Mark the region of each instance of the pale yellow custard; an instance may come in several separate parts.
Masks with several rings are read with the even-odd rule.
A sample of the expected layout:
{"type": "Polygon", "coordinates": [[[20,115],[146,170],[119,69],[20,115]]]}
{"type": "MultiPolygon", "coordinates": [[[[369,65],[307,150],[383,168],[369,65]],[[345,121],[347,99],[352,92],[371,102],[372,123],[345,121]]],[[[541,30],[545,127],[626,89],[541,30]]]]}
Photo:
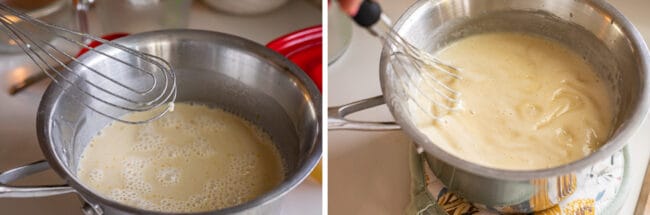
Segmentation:
{"type": "MultiPolygon", "coordinates": [[[[280,156],[268,135],[250,123],[232,114],[205,106],[177,103],[173,112],[168,113],[160,119],[143,125],[131,125],[115,122],[103,129],[99,135],[94,137],[84,151],[80,161],[77,176],[83,183],[102,195],[122,203],[144,209],[168,212],[192,212],[205,211],[229,207],[243,203],[271,190],[283,180],[284,170],[280,156]]],[[[145,113],[126,115],[126,118],[133,118],[145,113]]]]}
{"type": "Polygon", "coordinates": [[[583,58],[558,42],[532,35],[505,32],[474,35],[452,43],[447,47],[435,54],[441,61],[459,68],[462,79],[450,82],[451,87],[459,91],[461,101],[459,110],[452,112],[438,120],[433,120],[413,105],[410,105],[417,127],[437,145],[453,155],[475,163],[494,168],[523,170],[542,169],[562,165],[589,155],[608,139],[612,129],[614,108],[612,91],[610,87],[583,58]]]}

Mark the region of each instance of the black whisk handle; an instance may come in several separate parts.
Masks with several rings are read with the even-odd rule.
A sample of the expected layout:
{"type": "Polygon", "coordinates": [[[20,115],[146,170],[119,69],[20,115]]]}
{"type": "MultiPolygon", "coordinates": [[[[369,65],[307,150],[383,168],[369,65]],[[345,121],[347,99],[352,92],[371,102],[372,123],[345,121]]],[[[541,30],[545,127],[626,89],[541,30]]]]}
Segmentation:
{"type": "Polygon", "coordinates": [[[380,6],[377,2],[370,0],[364,0],[361,4],[359,9],[357,13],[353,18],[355,22],[359,25],[363,27],[369,27],[373,25],[379,21],[382,11],[380,6]]]}

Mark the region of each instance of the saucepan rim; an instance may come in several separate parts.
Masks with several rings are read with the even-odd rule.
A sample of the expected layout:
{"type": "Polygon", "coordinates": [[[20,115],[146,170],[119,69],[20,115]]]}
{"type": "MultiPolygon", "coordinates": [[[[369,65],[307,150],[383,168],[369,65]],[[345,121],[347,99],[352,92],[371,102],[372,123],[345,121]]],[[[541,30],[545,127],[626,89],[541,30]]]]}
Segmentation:
{"type": "MultiPolygon", "coordinates": [[[[100,206],[108,206],[125,212],[137,214],[190,214],[194,215],[201,214],[231,214],[241,212],[273,202],[298,186],[309,174],[319,161],[322,153],[322,133],[321,96],[319,91],[315,85],[301,69],[283,56],[262,45],[240,37],[218,32],[200,30],[172,29],[133,34],[114,41],[127,46],[132,43],[137,44],[139,39],[145,39],[152,36],[165,35],[199,35],[205,37],[213,37],[241,45],[243,51],[252,51],[262,60],[284,67],[283,72],[290,73],[289,76],[294,77],[303,85],[307,94],[303,97],[311,107],[316,118],[315,133],[306,139],[313,143],[308,156],[296,170],[279,185],[272,190],[267,192],[248,202],[231,207],[217,210],[193,213],[170,213],[146,210],[126,205],[104,197],[94,192],[89,188],[78,181],[75,174],[63,165],[64,159],[55,153],[50,125],[53,118],[53,103],[48,100],[57,100],[61,95],[61,91],[58,86],[50,85],[45,92],[37,114],[37,132],[40,148],[53,169],[78,193],[87,201],[100,206]]],[[[82,56],[81,61],[88,56],[82,56]]]]}
{"type": "MultiPolygon", "coordinates": [[[[559,166],[545,169],[533,170],[510,170],[488,167],[465,160],[447,152],[433,143],[423,134],[405,117],[400,116],[399,111],[391,101],[399,96],[395,91],[387,87],[390,78],[388,72],[390,49],[385,46],[382,50],[382,56],[380,62],[380,78],[382,91],[386,98],[386,103],[397,122],[402,128],[426,152],[448,164],[479,176],[510,181],[526,181],[538,178],[545,178],[567,174],[583,169],[601,160],[605,159],[624,147],[643,122],[650,107],[649,90],[645,85],[650,82],[647,75],[650,71],[650,54],[643,38],[639,31],[616,9],[605,1],[591,0],[583,0],[578,2],[585,4],[607,14],[618,24],[631,43],[635,52],[641,79],[639,100],[633,108],[631,116],[619,127],[617,132],[606,143],[593,153],[581,159],[559,166]]],[[[414,14],[428,4],[439,5],[444,0],[420,0],[414,4],[399,18],[394,27],[398,32],[410,18],[414,14]]],[[[409,113],[401,112],[405,116],[409,113]]]]}

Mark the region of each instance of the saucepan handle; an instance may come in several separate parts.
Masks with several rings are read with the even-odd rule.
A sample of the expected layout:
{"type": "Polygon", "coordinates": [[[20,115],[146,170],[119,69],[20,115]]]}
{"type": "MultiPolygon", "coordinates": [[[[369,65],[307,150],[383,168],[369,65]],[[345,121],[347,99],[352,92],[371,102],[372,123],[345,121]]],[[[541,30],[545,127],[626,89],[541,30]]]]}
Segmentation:
{"type": "Polygon", "coordinates": [[[350,120],[345,118],[347,115],[381,105],[385,103],[383,96],[374,97],[347,104],[341,106],[329,107],[328,110],[328,130],[352,130],[375,131],[399,130],[400,126],[394,122],[378,122],[364,121],[350,120]]]}
{"type": "Polygon", "coordinates": [[[33,186],[12,186],[8,184],[24,177],[49,169],[49,164],[44,160],[43,160],[24,166],[19,167],[0,173],[0,198],[22,198],[43,197],[64,194],[76,191],[67,185],[55,185],[33,186]]]}

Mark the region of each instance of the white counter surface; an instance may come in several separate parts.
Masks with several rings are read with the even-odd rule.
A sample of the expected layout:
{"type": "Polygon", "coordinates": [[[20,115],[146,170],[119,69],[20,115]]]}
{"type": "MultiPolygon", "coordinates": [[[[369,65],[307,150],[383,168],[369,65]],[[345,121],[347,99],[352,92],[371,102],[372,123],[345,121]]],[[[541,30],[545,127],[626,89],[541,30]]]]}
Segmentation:
{"type": "MultiPolygon", "coordinates": [[[[351,214],[358,215],[387,215],[402,214],[409,201],[410,174],[408,170],[408,145],[411,141],[401,132],[375,132],[329,131],[329,187],[328,208],[330,214],[343,215],[351,214]]],[[[378,71],[381,48],[380,43],[361,28],[354,27],[351,45],[340,59],[329,66],[329,106],[339,105],[379,95],[381,94],[378,71]]],[[[647,119],[639,132],[631,140],[629,144],[631,155],[631,191],[620,215],[629,215],[633,214],[639,191],[650,153],[650,124],[647,119]]],[[[616,7],[633,22],[645,37],[646,41],[650,41],[650,0],[611,0],[612,4],[616,7]]],[[[385,12],[395,20],[413,1],[397,1],[379,0],[385,12]]],[[[388,120],[392,118],[385,107],[379,107],[356,115],[352,118],[371,120],[388,120]]]]}
{"type": "MultiPolygon", "coordinates": [[[[0,55],[0,90],[0,146],[0,172],[22,165],[43,159],[36,137],[35,122],[36,112],[40,98],[46,86],[46,81],[30,88],[11,98],[6,92],[11,83],[32,72],[24,68],[25,61],[24,56],[18,55],[14,56],[0,55]]],[[[265,44],[271,40],[285,34],[321,23],[321,10],[304,0],[294,0],[278,10],[267,14],[249,17],[239,17],[218,13],[208,8],[199,1],[195,1],[192,7],[189,24],[189,28],[217,31],[238,35],[252,40],[261,44],[265,44]]],[[[40,215],[49,214],[62,215],[81,214],[80,208],[81,204],[78,198],[72,194],[52,197],[27,199],[0,199],[0,215],[40,215]]],[[[322,192],[321,185],[311,180],[307,180],[289,194],[283,203],[283,214],[296,215],[304,215],[321,214],[322,202],[322,192]]],[[[49,171],[23,180],[18,184],[47,184],[62,183],[55,173],[49,171]]],[[[97,27],[91,25],[91,33],[97,27]]],[[[96,20],[91,20],[91,24],[97,23],[96,20]]]]}

